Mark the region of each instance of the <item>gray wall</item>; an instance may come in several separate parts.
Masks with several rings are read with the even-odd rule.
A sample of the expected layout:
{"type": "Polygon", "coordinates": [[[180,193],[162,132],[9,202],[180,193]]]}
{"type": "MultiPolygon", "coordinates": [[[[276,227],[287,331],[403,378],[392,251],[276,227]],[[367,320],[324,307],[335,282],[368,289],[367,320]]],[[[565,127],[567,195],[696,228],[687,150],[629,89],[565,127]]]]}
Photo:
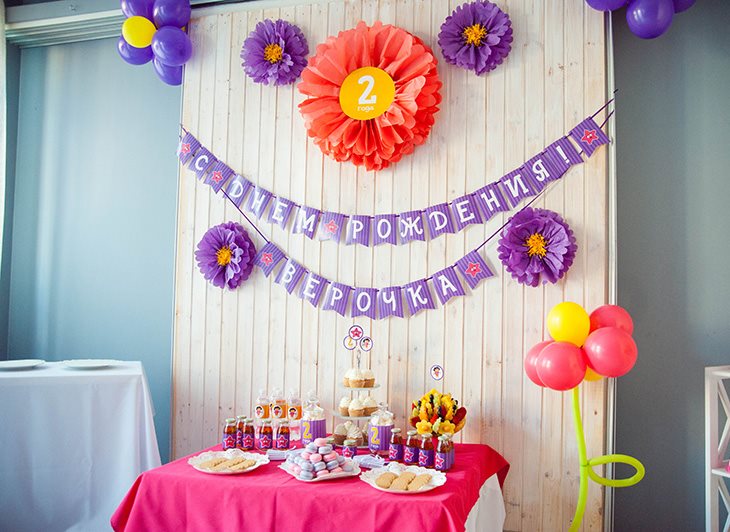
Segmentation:
{"type": "Polygon", "coordinates": [[[618,380],[617,451],[641,458],[648,472],[639,486],[616,491],[616,531],[657,530],[704,530],[704,434],[703,367],[730,364],[730,268],[730,177],[730,114],[727,101],[730,91],[730,1],[702,0],[686,13],[676,16],[668,33],[652,42],[635,38],[626,27],[623,11],[614,16],[616,85],[619,89],[617,119],[618,191],[618,268],[619,302],[633,314],[640,356],[633,372],[618,380]]]}
{"type": "Polygon", "coordinates": [[[10,358],[41,357],[50,360],[70,358],[117,358],[143,361],[151,387],[155,407],[157,435],[163,460],[169,455],[171,344],[176,197],[176,151],[181,91],[158,81],[150,65],[135,68],[124,63],[116,54],[116,38],[75,44],[22,50],[21,57],[18,144],[13,213],[9,311],[8,353],[10,358]]]}

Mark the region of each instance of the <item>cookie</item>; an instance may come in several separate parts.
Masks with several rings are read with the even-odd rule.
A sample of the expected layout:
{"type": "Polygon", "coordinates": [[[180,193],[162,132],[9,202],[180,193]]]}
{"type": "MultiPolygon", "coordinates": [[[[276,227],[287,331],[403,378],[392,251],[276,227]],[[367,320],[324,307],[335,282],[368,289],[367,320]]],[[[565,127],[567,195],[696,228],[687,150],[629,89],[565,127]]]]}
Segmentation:
{"type": "Polygon", "coordinates": [[[410,482],[417,476],[413,473],[406,471],[396,478],[390,486],[390,489],[400,491],[405,491],[410,482]]]}
{"type": "Polygon", "coordinates": [[[390,488],[393,482],[397,477],[394,473],[387,472],[378,476],[375,482],[377,486],[386,489],[390,488]]]}
{"type": "Polygon", "coordinates": [[[211,469],[214,471],[222,471],[230,469],[232,467],[242,463],[245,459],[242,457],[236,457],[222,462],[218,464],[211,469]]]}
{"type": "Polygon", "coordinates": [[[211,469],[226,460],[225,458],[215,458],[208,460],[199,464],[198,467],[202,469],[211,469]]]}
{"type": "Polygon", "coordinates": [[[407,489],[409,491],[417,491],[425,485],[431,480],[431,474],[421,474],[417,476],[408,484],[407,489]]]}
{"type": "Polygon", "coordinates": [[[234,471],[240,471],[248,469],[252,467],[256,464],[256,461],[251,459],[247,459],[242,462],[233,466],[229,467],[229,470],[234,471]]]}

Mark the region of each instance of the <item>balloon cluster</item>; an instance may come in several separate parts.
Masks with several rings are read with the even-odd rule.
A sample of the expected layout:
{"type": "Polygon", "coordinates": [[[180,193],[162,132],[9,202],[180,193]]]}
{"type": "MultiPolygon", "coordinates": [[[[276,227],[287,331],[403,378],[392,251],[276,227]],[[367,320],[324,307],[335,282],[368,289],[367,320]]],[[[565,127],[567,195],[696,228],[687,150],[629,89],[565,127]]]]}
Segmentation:
{"type": "Polygon", "coordinates": [[[118,51],[123,60],[132,65],[141,65],[152,61],[155,72],[162,81],[170,85],[178,85],[182,83],[183,66],[192,56],[192,43],[183,28],[188,24],[191,16],[190,0],[121,0],[121,10],[127,18],[122,27],[122,34],[118,42],[118,51]]]}
{"type": "Polygon", "coordinates": [[[594,9],[602,11],[614,11],[627,5],[626,18],[630,30],[640,38],[651,39],[658,37],[666,32],[671,25],[674,14],[682,12],[690,8],[697,0],[586,0],[587,4],[594,9]]]}
{"type": "Polygon", "coordinates": [[[619,377],[629,372],[633,367],[637,358],[637,347],[632,337],[633,322],[628,312],[620,306],[606,305],[599,307],[589,315],[584,308],[574,302],[563,302],[552,308],[547,317],[547,326],[552,340],[539,343],[529,350],[524,361],[525,372],[532,382],[541,386],[561,391],[572,389],[579,385],[583,380],[594,381],[604,377],[619,377]]]}

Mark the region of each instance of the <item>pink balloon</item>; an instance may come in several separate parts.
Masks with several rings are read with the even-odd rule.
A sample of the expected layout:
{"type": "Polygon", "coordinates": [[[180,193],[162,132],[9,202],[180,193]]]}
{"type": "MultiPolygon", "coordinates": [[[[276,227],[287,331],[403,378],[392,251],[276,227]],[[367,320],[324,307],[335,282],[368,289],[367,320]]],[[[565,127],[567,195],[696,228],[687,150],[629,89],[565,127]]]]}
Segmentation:
{"type": "Polygon", "coordinates": [[[537,363],[538,357],[544,347],[553,343],[553,341],[544,341],[537,344],[530,349],[527,354],[524,361],[524,366],[525,372],[530,380],[537,385],[544,387],[545,385],[537,374],[537,363]]]}
{"type": "Polygon", "coordinates": [[[633,321],[629,313],[622,307],[615,305],[604,305],[595,309],[590,315],[590,331],[592,332],[598,329],[606,327],[615,327],[621,329],[629,334],[633,334],[633,321]]]}
{"type": "Polygon", "coordinates": [[[619,377],[629,372],[633,367],[636,361],[638,352],[637,347],[632,337],[625,331],[615,327],[605,327],[593,331],[588,337],[583,347],[587,358],[588,366],[598,374],[609,377],[619,377]]]}
{"type": "Polygon", "coordinates": [[[537,364],[537,374],[541,381],[549,388],[560,391],[570,390],[580,384],[586,374],[586,365],[583,350],[570,342],[555,342],[543,348],[538,357],[537,364]]]}

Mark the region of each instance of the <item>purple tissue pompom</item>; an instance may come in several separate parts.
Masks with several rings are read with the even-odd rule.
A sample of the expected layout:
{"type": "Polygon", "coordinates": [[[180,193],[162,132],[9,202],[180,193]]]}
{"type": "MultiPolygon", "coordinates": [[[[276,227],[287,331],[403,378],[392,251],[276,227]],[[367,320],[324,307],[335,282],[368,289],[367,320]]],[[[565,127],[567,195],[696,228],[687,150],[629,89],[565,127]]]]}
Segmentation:
{"type": "Polygon", "coordinates": [[[518,282],[534,287],[541,283],[555,283],[563,277],[573,262],[577,249],[576,240],[572,231],[566,222],[555,212],[543,209],[534,209],[527,207],[511,218],[502,233],[498,247],[499,258],[506,268],[518,282]]]}
{"type": "Polygon", "coordinates": [[[466,69],[475,71],[478,76],[496,68],[510,52],[513,35],[510,18],[493,3],[485,0],[478,0],[458,6],[442,24],[438,39],[444,58],[447,62],[466,69]]]}
{"type": "Polygon", "coordinates": [[[232,290],[238,288],[249,276],[253,269],[256,250],[253,242],[242,226],[234,222],[228,222],[213,227],[208,230],[198,244],[195,256],[200,270],[204,277],[214,285],[221,288],[227,287],[232,290]]]}
{"type": "Polygon", "coordinates": [[[244,43],[241,53],[245,73],[257,83],[281,85],[291,84],[298,78],[307,64],[307,56],[309,52],[307,42],[299,27],[281,19],[276,21],[266,19],[257,24],[244,43]]]}

